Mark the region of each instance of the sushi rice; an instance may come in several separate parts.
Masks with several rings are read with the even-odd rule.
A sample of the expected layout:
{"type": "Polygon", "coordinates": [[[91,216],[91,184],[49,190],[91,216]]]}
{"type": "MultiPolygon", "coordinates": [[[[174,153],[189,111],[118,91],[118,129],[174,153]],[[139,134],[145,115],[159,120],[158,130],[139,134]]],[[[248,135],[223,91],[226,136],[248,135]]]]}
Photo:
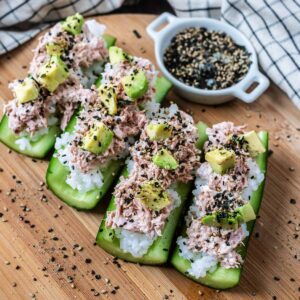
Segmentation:
{"type": "MultiPolygon", "coordinates": [[[[32,148],[32,143],[37,141],[43,136],[47,134],[49,130],[48,128],[42,128],[36,132],[31,136],[26,132],[22,132],[19,134],[20,138],[15,141],[15,143],[21,151],[27,150],[31,150],[32,148]]],[[[54,116],[53,116],[48,119],[48,126],[50,127],[55,125],[58,123],[58,119],[54,116]]]]}

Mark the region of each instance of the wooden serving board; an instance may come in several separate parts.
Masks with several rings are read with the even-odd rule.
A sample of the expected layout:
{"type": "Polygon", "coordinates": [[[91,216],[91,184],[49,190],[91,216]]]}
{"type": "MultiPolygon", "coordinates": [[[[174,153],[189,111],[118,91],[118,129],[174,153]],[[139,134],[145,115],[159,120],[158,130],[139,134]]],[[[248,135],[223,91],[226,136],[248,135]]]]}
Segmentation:
{"type": "MultiPolygon", "coordinates": [[[[201,120],[210,124],[226,120],[241,124],[248,123],[250,129],[267,129],[270,133],[270,148],[274,151],[269,160],[268,175],[264,198],[258,219],[251,240],[240,285],[232,290],[219,292],[200,285],[186,278],[169,266],[152,267],[113,261],[111,256],[93,244],[102,217],[108,202],[103,200],[98,207],[90,212],[79,212],[67,206],[49,192],[43,184],[48,161],[36,161],[9,151],[4,145],[0,145],[0,211],[3,215],[0,220],[0,299],[92,299],[96,298],[107,299],[179,299],[273,299],[299,299],[300,276],[299,271],[299,231],[300,145],[300,113],[277,87],[271,86],[259,100],[249,106],[237,100],[214,108],[190,103],[170,93],[168,99],[178,103],[181,108],[193,113],[195,120],[201,120]]],[[[108,26],[108,32],[118,38],[118,45],[135,55],[147,57],[154,62],[153,44],[145,31],[146,26],[155,17],[151,15],[113,15],[96,18],[108,26]],[[141,34],[141,38],[137,38],[132,30],[136,30],[141,34]]],[[[8,82],[16,78],[23,78],[27,71],[26,67],[33,56],[31,50],[38,43],[37,38],[9,54],[0,58],[0,95],[3,103],[12,98],[7,86],[8,82]]]]}

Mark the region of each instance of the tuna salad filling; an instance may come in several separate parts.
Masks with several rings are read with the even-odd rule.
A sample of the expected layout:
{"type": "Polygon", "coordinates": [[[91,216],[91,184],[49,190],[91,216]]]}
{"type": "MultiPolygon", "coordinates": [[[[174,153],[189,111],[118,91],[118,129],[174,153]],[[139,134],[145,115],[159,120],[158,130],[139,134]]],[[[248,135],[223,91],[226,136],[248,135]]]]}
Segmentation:
{"type": "Polygon", "coordinates": [[[239,268],[244,261],[238,252],[238,248],[249,234],[246,223],[256,218],[255,214],[249,201],[253,192],[257,190],[264,178],[264,174],[260,170],[254,157],[265,151],[255,131],[245,132],[245,127],[237,126],[230,122],[224,122],[207,129],[208,141],[204,144],[205,154],[205,160],[197,170],[193,202],[186,217],[186,236],[179,237],[177,241],[180,255],[191,262],[191,266],[187,273],[197,278],[206,277],[207,272],[213,272],[219,266],[226,268],[239,268]]]}
{"type": "Polygon", "coordinates": [[[178,180],[185,183],[193,179],[195,172],[200,163],[200,153],[196,146],[196,141],[198,137],[196,128],[192,117],[179,109],[175,103],[166,108],[162,108],[156,113],[151,114],[146,130],[142,131],[139,141],[135,143],[131,151],[132,157],[137,166],[136,171],[143,177],[149,180],[154,178],[161,181],[163,186],[167,187],[178,180]],[[167,166],[163,165],[166,160],[167,166]],[[155,138],[155,133],[159,137],[155,138]],[[171,161],[168,161],[169,157],[171,161]]]}
{"type": "Polygon", "coordinates": [[[17,140],[17,144],[22,145],[19,147],[30,147],[30,142],[34,141],[42,133],[47,134],[47,129],[51,126],[59,126],[63,131],[75,111],[80,106],[82,99],[91,99],[91,91],[87,87],[87,76],[88,72],[87,68],[91,68],[93,82],[103,70],[103,63],[108,59],[108,53],[105,42],[102,37],[105,27],[93,20],[84,22],[82,15],[76,14],[57,24],[48,32],[40,38],[38,46],[34,51],[34,56],[29,68],[28,76],[23,80],[16,80],[9,85],[14,95],[14,99],[5,106],[4,111],[8,118],[8,126],[15,134],[20,135],[21,141],[17,140]],[[100,69],[97,75],[93,67],[96,62],[100,69]],[[56,122],[52,122],[55,118],[56,122]]]}
{"type": "MultiPolygon", "coordinates": [[[[74,33],[66,30],[64,24],[68,22],[68,17],[66,21],[58,23],[39,39],[38,46],[33,50],[34,56],[29,68],[29,73],[38,78],[39,71],[46,61],[54,54],[60,54],[61,58],[66,64],[67,68],[72,70],[79,78],[84,80],[84,74],[81,69],[89,68],[96,62],[104,63],[108,57],[108,52],[105,41],[102,37],[106,29],[105,25],[99,23],[94,20],[88,20],[84,22],[83,18],[79,14],[69,17],[70,18],[78,18],[82,24],[78,29],[78,32],[74,33]]],[[[96,78],[98,77],[103,69],[101,69],[96,78]]]]}
{"type": "Polygon", "coordinates": [[[192,117],[179,110],[176,105],[172,105],[168,108],[162,108],[149,119],[139,139],[130,149],[131,159],[127,164],[127,169],[130,174],[126,177],[121,177],[120,183],[116,186],[114,194],[116,209],[108,213],[106,221],[106,226],[114,229],[120,241],[120,246],[122,250],[136,257],[140,257],[146,254],[153,243],[158,237],[162,236],[165,225],[173,210],[181,205],[181,200],[176,190],[177,182],[186,182],[192,180],[196,169],[199,165],[199,152],[196,147],[197,134],[192,117]]]}
{"type": "MultiPolygon", "coordinates": [[[[57,140],[55,147],[56,151],[55,155],[63,165],[67,167],[70,171],[67,182],[72,188],[84,192],[97,188],[101,188],[103,183],[101,169],[105,167],[111,160],[117,160],[125,158],[129,153],[129,146],[132,145],[146,123],[146,115],[144,110],[142,110],[140,104],[153,101],[148,97],[155,97],[149,90],[155,90],[153,77],[157,74],[154,67],[147,59],[145,64],[135,64],[134,61],[142,62],[143,59],[131,57],[130,63],[134,64],[134,68],[129,68],[129,63],[117,62],[107,64],[105,71],[102,75],[103,80],[101,84],[97,89],[94,85],[90,90],[91,96],[87,99],[82,101],[83,107],[78,116],[76,125],[72,133],[67,132],[63,134],[57,140]],[[110,73],[112,69],[120,71],[113,74],[110,73]],[[139,77],[140,72],[149,75],[139,77]],[[139,89],[144,83],[145,87],[140,90],[139,89]],[[137,88],[135,80],[138,81],[137,88]],[[90,181],[85,183],[89,177],[90,181]],[[124,82],[124,78],[129,81],[124,82]]],[[[122,51],[120,48],[112,47],[117,51],[122,51]]],[[[110,53],[110,61],[114,60],[110,53]]]]}

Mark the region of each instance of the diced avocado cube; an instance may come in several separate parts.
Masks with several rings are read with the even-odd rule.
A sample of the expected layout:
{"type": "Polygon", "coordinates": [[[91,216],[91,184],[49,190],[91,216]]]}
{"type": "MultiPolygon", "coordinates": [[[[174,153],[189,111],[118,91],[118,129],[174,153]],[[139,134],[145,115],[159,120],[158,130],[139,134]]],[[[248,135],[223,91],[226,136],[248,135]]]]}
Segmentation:
{"type": "Polygon", "coordinates": [[[66,20],[61,23],[62,28],[66,31],[74,35],[77,35],[81,33],[82,28],[84,21],[84,19],[82,15],[78,13],[75,14],[66,18],[66,20]]]}
{"type": "Polygon", "coordinates": [[[42,66],[38,73],[36,80],[44,87],[49,91],[51,92],[55,91],[57,87],[67,79],[69,74],[68,69],[66,65],[59,56],[55,55],[51,56],[49,61],[42,66]]]}
{"type": "Polygon", "coordinates": [[[116,46],[113,46],[109,48],[109,60],[111,64],[115,64],[119,63],[123,61],[126,61],[130,59],[130,56],[120,48],[116,46]]]}
{"type": "Polygon", "coordinates": [[[32,78],[27,77],[21,82],[16,85],[14,89],[14,92],[17,99],[20,104],[32,101],[38,98],[39,94],[39,91],[37,86],[35,82],[32,78]]]}
{"type": "Polygon", "coordinates": [[[107,109],[109,114],[111,115],[115,115],[117,112],[117,95],[115,90],[113,86],[103,85],[102,84],[99,88],[99,96],[100,100],[104,105],[107,109]]]}
{"type": "Polygon", "coordinates": [[[161,149],[163,150],[159,150],[153,157],[152,160],[155,165],[161,168],[169,170],[173,170],[177,168],[179,164],[178,163],[177,161],[167,149],[161,149]]]}
{"type": "Polygon", "coordinates": [[[250,153],[251,156],[256,156],[265,152],[266,150],[260,139],[255,131],[251,131],[243,135],[244,137],[244,139],[247,143],[248,149],[250,153]]]}
{"type": "Polygon", "coordinates": [[[205,158],[206,161],[209,162],[210,166],[212,167],[213,171],[219,174],[223,174],[229,169],[234,167],[235,159],[235,155],[233,151],[224,149],[216,149],[206,153],[205,158]]]}
{"type": "Polygon", "coordinates": [[[221,211],[215,212],[209,215],[204,216],[201,220],[202,224],[209,226],[220,227],[227,229],[237,229],[240,224],[248,222],[254,220],[256,217],[256,215],[251,204],[249,203],[248,203],[240,207],[233,212],[223,212],[221,211]]]}
{"type": "Polygon", "coordinates": [[[46,45],[46,50],[49,55],[56,55],[60,56],[64,51],[65,50],[65,46],[61,44],[57,43],[49,43],[47,44],[46,45]]]}
{"type": "Polygon", "coordinates": [[[96,122],[83,138],[82,143],[82,148],[87,151],[91,152],[97,155],[104,153],[107,150],[111,143],[113,139],[114,134],[113,133],[103,122],[96,122]]]}
{"type": "Polygon", "coordinates": [[[252,206],[250,203],[248,203],[238,208],[238,212],[241,216],[242,217],[242,221],[245,223],[256,219],[256,215],[252,206]]]}
{"type": "Polygon", "coordinates": [[[140,191],[137,193],[136,198],[146,207],[151,210],[159,211],[167,206],[171,203],[168,193],[163,190],[163,189],[157,181],[148,182],[142,185],[140,191]]]}
{"type": "Polygon", "coordinates": [[[122,78],[121,81],[122,85],[127,96],[133,100],[140,98],[147,92],[148,88],[148,81],[145,74],[142,70],[135,70],[129,75],[122,78]]]}
{"type": "Polygon", "coordinates": [[[201,223],[208,226],[212,226],[217,227],[215,226],[219,226],[221,225],[217,222],[215,214],[209,214],[211,215],[206,215],[201,219],[201,223]]]}
{"type": "Polygon", "coordinates": [[[159,123],[151,122],[147,125],[146,130],[146,132],[148,136],[151,141],[160,141],[166,139],[171,136],[172,130],[172,126],[171,126],[166,123],[159,123]]]}
{"type": "Polygon", "coordinates": [[[221,227],[225,229],[237,229],[239,224],[235,216],[235,214],[226,213],[222,212],[215,212],[217,213],[212,213],[214,214],[204,216],[201,220],[201,223],[208,226],[219,227],[221,227]]]}

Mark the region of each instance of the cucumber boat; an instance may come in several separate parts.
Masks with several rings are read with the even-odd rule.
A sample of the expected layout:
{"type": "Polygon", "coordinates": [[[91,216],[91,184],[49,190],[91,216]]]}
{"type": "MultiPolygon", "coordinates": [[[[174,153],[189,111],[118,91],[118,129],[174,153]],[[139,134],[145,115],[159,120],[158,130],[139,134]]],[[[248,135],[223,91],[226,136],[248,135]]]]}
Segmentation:
{"type": "Polygon", "coordinates": [[[13,150],[34,158],[44,158],[54,145],[56,137],[75,111],[81,103],[73,103],[70,99],[74,98],[87,88],[93,83],[102,71],[108,56],[107,49],[115,44],[116,39],[110,35],[104,34],[105,27],[94,20],[84,21],[82,15],[76,14],[57,24],[41,38],[37,47],[34,51],[34,58],[30,64],[28,76],[23,80],[18,80],[9,85],[15,97],[6,105],[4,114],[0,123],[0,141],[13,150]],[[89,51],[92,55],[84,55],[89,51]]]}
{"type": "Polygon", "coordinates": [[[177,109],[177,105],[172,105],[153,116],[143,131],[140,139],[131,150],[131,158],[124,169],[119,184],[115,187],[114,196],[111,200],[104,218],[101,223],[96,239],[97,244],[112,255],[127,261],[152,265],[165,263],[168,258],[177,223],[182,215],[183,209],[192,187],[193,172],[198,165],[199,155],[196,145],[201,144],[196,128],[191,117],[177,109]]]}
{"type": "MultiPolygon", "coordinates": [[[[202,171],[200,171],[196,180],[196,188],[193,193],[194,199],[190,207],[186,222],[181,235],[177,240],[177,244],[174,252],[171,258],[171,264],[179,271],[195,281],[213,288],[220,289],[227,289],[238,285],[241,275],[243,261],[246,255],[248,241],[255,222],[255,218],[258,214],[263,195],[267,167],[268,147],[268,133],[265,131],[261,131],[257,134],[253,131],[246,133],[242,130],[239,135],[235,134],[228,139],[235,139],[236,144],[243,144],[241,151],[245,151],[246,159],[251,165],[248,171],[250,175],[249,179],[248,186],[238,186],[240,179],[235,177],[233,166],[228,165],[228,161],[224,164],[214,165],[215,161],[211,161],[211,150],[206,132],[207,127],[204,123],[200,130],[201,137],[206,137],[206,153],[205,157],[207,166],[202,165],[202,171]],[[233,179],[232,185],[243,193],[243,198],[235,207],[230,204],[228,208],[228,200],[224,211],[210,211],[211,206],[205,206],[203,200],[206,196],[199,196],[208,191],[206,181],[208,177],[212,186],[215,178],[202,176],[204,168],[209,168],[210,164],[214,174],[225,181],[229,178],[233,179]],[[219,235],[219,232],[230,234],[229,238],[219,235]],[[220,249],[212,251],[207,249],[215,249],[220,245],[220,249]],[[201,210],[202,205],[206,207],[206,211],[201,210]],[[198,237],[195,233],[195,228],[198,228],[198,237]],[[217,238],[219,244],[215,245],[217,238]],[[254,149],[251,154],[251,146],[254,149]],[[226,180],[224,176],[228,176],[226,180]]],[[[231,148],[227,146],[228,151],[236,150],[236,145],[231,148]]],[[[235,200],[231,199],[229,203],[233,203],[235,200]]]]}

